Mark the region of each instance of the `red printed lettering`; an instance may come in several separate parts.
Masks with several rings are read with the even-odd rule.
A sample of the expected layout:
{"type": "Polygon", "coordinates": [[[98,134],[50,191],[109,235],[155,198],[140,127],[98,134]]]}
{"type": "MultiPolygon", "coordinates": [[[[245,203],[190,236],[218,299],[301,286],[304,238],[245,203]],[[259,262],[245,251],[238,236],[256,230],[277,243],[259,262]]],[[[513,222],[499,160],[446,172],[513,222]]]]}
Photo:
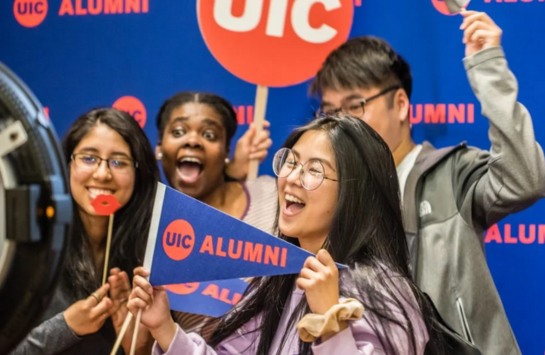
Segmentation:
{"type": "Polygon", "coordinates": [[[263,244],[257,243],[245,242],[244,259],[244,260],[254,262],[261,263],[262,261],[263,248],[263,244]]]}
{"type": "Polygon", "coordinates": [[[518,224],[518,236],[512,235],[512,224],[506,223],[503,227],[503,236],[498,225],[491,226],[486,233],[485,239],[485,243],[490,243],[494,242],[499,244],[503,243],[508,244],[518,244],[518,243],[526,245],[538,243],[541,244],[545,244],[545,225],[527,224],[518,224]]]}
{"type": "Polygon", "coordinates": [[[235,305],[241,300],[242,296],[241,294],[237,293],[236,293],[233,295],[232,304],[235,305]]]}
{"type": "Polygon", "coordinates": [[[230,292],[229,290],[224,288],[224,289],[221,290],[219,300],[226,303],[231,304],[231,302],[228,298],[230,292]]]}
{"type": "Polygon", "coordinates": [[[74,15],[74,9],[71,0],[63,0],[60,7],[59,12],[59,16],[68,15],[74,15]]]}
{"type": "Polygon", "coordinates": [[[219,297],[219,288],[217,285],[213,284],[209,284],[206,288],[202,293],[202,295],[208,295],[212,297],[213,298],[218,299],[219,297]]]}
{"type": "Polygon", "coordinates": [[[456,104],[450,103],[448,104],[414,104],[410,106],[410,113],[409,118],[411,124],[418,124],[422,123],[429,124],[470,124],[474,123],[474,104],[456,104]]]}
{"type": "Polygon", "coordinates": [[[221,249],[222,247],[223,242],[223,238],[222,237],[218,237],[217,245],[216,250],[216,256],[225,257],[227,256],[226,252],[221,249]]]}
{"type": "Polygon", "coordinates": [[[239,106],[237,107],[233,107],[235,111],[237,114],[237,121],[238,125],[241,125],[250,124],[253,122],[253,118],[254,106],[239,106]]]}
{"type": "Polygon", "coordinates": [[[538,243],[541,244],[545,244],[545,225],[539,225],[538,232],[538,243]]]}
{"type": "Polygon", "coordinates": [[[221,288],[215,284],[209,284],[202,293],[203,296],[209,296],[220,301],[231,305],[235,305],[241,300],[242,296],[241,294],[235,292],[232,297],[232,299],[230,299],[231,290],[225,288],[221,288]]]}
{"type": "Polygon", "coordinates": [[[424,119],[425,123],[445,123],[446,121],[446,105],[444,104],[440,104],[436,105],[432,104],[425,104],[425,117],[424,119]]]}
{"type": "Polygon", "coordinates": [[[505,224],[504,229],[504,240],[506,244],[514,244],[518,243],[517,238],[513,238],[511,235],[511,225],[509,224],[505,224]]]}
{"type": "Polygon", "coordinates": [[[264,264],[268,264],[272,263],[272,265],[277,266],[278,266],[280,253],[280,248],[278,247],[274,247],[274,248],[268,245],[266,245],[265,250],[264,264]]]}
{"type": "Polygon", "coordinates": [[[202,253],[209,253],[210,255],[214,255],[214,249],[212,236],[208,235],[207,235],[204,240],[200,250],[199,252],[202,253]]]}
{"type": "Polygon", "coordinates": [[[525,229],[526,229],[524,224],[520,224],[522,225],[519,225],[519,239],[522,244],[531,244],[535,242],[536,238],[536,226],[533,224],[529,225],[529,229],[528,236],[526,236],[525,229]]]}
{"type": "Polygon", "coordinates": [[[168,225],[163,234],[163,248],[168,257],[174,260],[179,261],[188,257],[192,252],[195,242],[195,235],[192,227],[186,220],[175,220],[168,225]]]}
{"type": "Polygon", "coordinates": [[[423,112],[423,108],[422,104],[419,104],[415,105],[411,105],[410,108],[410,123],[413,124],[418,124],[422,122],[423,112]],[[415,114],[415,110],[416,112],[416,117],[415,114]]]}
{"type": "Polygon", "coordinates": [[[82,0],[76,0],[76,15],[87,15],[87,9],[83,8],[82,5],[82,0]]]}
{"type": "Polygon", "coordinates": [[[59,16],[68,15],[87,15],[114,14],[149,13],[149,0],[62,0],[62,1],[59,11],[59,16]],[[73,2],[73,1],[75,1],[75,7],[73,2]]]}
{"type": "Polygon", "coordinates": [[[125,0],[125,13],[131,13],[131,12],[135,13],[139,13],[140,11],[140,0],[125,0]]]}
{"type": "Polygon", "coordinates": [[[485,239],[485,243],[489,243],[493,241],[499,244],[503,243],[501,235],[497,224],[495,224],[489,228],[486,235],[485,239]]]}
{"type": "Polygon", "coordinates": [[[102,13],[103,8],[103,4],[102,0],[88,0],[88,10],[89,14],[94,15],[98,15],[101,13],[102,13]]]}
{"type": "Polygon", "coordinates": [[[104,0],[105,2],[105,14],[116,14],[123,13],[123,1],[121,0],[104,0]]]}
{"type": "Polygon", "coordinates": [[[288,250],[289,249],[276,246],[267,245],[260,243],[230,239],[224,243],[224,237],[217,237],[216,241],[211,235],[207,235],[204,239],[199,251],[199,253],[213,255],[221,257],[228,257],[234,260],[240,259],[242,257],[245,261],[275,266],[286,267],[288,250]],[[227,248],[224,244],[228,244],[227,248]]]}
{"type": "Polygon", "coordinates": [[[230,239],[229,241],[228,254],[231,259],[238,259],[240,258],[242,254],[243,242],[241,241],[236,241],[237,245],[236,253],[234,250],[233,252],[235,241],[235,240],[230,239]]]}
{"type": "Polygon", "coordinates": [[[287,256],[288,250],[287,248],[282,248],[281,262],[280,266],[282,267],[286,267],[287,256]]]}

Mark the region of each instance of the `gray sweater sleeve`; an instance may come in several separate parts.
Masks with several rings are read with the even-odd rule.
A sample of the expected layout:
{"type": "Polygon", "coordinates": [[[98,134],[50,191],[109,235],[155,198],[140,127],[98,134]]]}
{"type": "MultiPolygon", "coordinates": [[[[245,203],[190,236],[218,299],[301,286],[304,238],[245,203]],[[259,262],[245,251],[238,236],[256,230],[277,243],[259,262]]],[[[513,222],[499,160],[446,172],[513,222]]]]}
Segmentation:
{"type": "Polygon", "coordinates": [[[490,125],[489,136],[491,143],[490,153],[482,151],[474,160],[483,162],[473,193],[465,196],[463,216],[484,229],[497,222],[509,214],[525,209],[545,195],[545,161],[542,148],[536,141],[531,117],[527,109],[517,101],[518,93],[518,82],[508,67],[502,47],[487,48],[463,60],[471,86],[481,105],[483,116],[487,117],[490,125]]]}
{"type": "Polygon", "coordinates": [[[81,340],[68,326],[62,312],[52,318],[44,322],[32,330],[22,342],[18,346],[15,350],[11,352],[11,355],[51,355],[59,353],[72,346],[81,340]]]}

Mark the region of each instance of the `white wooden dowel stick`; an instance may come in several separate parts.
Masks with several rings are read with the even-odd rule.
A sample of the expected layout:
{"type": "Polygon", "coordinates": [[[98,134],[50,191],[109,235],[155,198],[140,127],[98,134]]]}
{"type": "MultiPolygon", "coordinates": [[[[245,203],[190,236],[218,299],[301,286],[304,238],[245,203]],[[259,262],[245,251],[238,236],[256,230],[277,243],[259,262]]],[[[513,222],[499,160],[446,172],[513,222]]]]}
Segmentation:
{"type": "Polygon", "coordinates": [[[138,331],[142,314],[142,309],[140,309],[137,315],[136,320],[133,336],[131,344],[130,355],[134,355],[135,354],[137,338],[138,336],[138,331]]]}
{"type": "MultiPolygon", "coordinates": [[[[262,131],[265,118],[268,96],[268,87],[266,86],[258,85],[257,87],[255,104],[254,111],[254,117],[253,122],[256,128],[256,135],[262,131]]],[[[259,161],[255,160],[250,160],[249,164],[249,168],[247,178],[249,180],[254,180],[257,178],[259,166],[259,161]]]]}
{"type": "Polygon", "coordinates": [[[102,285],[104,285],[106,282],[108,271],[109,257],[111,244],[113,227],[114,219],[114,215],[113,212],[110,216],[109,221],[106,250],[104,266],[103,275],[102,285]]]}
{"type": "Polygon", "coordinates": [[[133,314],[129,312],[126,317],[123,324],[120,332],[117,338],[113,348],[110,354],[111,355],[116,355],[116,354],[127,331],[133,318],[133,314]]]}

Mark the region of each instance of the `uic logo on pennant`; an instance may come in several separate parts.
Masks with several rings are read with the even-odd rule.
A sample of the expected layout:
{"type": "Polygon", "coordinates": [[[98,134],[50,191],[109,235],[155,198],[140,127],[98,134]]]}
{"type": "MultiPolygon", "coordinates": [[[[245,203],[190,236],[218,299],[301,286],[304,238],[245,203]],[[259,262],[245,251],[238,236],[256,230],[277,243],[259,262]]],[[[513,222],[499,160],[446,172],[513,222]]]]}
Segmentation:
{"type": "Polygon", "coordinates": [[[179,261],[187,258],[193,250],[195,243],[195,234],[193,228],[190,223],[184,220],[175,220],[168,225],[163,235],[163,247],[168,257],[174,260],[179,261]]]}

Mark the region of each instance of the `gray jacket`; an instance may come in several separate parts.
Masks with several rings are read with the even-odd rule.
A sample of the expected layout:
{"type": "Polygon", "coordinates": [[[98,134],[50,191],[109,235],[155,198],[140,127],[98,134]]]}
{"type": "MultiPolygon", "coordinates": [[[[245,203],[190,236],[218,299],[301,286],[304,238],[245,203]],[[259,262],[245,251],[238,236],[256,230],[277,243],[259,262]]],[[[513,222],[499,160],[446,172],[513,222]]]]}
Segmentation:
{"type": "Polygon", "coordinates": [[[430,296],[443,318],[459,333],[475,344],[485,354],[520,354],[520,350],[512,331],[486,261],[484,250],[484,233],[486,229],[508,215],[525,209],[545,195],[545,163],[543,151],[535,139],[531,118],[526,108],[517,101],[518,88],[516,79],[508,68],[502,48],[495,46],[463,60],[472,87],[482,107],[482,114],[489,119],[490,152],[468,147],[464,142],[457,146],[436,150],[429,143],[425,143],[408,177],[404,191],[404,217],[411,256],[412,272],[419,287],[430,296]]]}
{"type": "MultiPolygon", "coordinates": [[[[45,320],[30,332],[26,337],[9,355],[85,355],[110,354],[116,339],[116,333],[110,319],[108,319],[100,330],[96,333],[80,337],[73,332],[66,323],[63,312],[75,302],[66,295],[60,284],[57,287],[52,301],[46,310],[42,320],[45,320]]],[[[123,350],[119,349],[118,354],[124,354],[123,350]]]]}

